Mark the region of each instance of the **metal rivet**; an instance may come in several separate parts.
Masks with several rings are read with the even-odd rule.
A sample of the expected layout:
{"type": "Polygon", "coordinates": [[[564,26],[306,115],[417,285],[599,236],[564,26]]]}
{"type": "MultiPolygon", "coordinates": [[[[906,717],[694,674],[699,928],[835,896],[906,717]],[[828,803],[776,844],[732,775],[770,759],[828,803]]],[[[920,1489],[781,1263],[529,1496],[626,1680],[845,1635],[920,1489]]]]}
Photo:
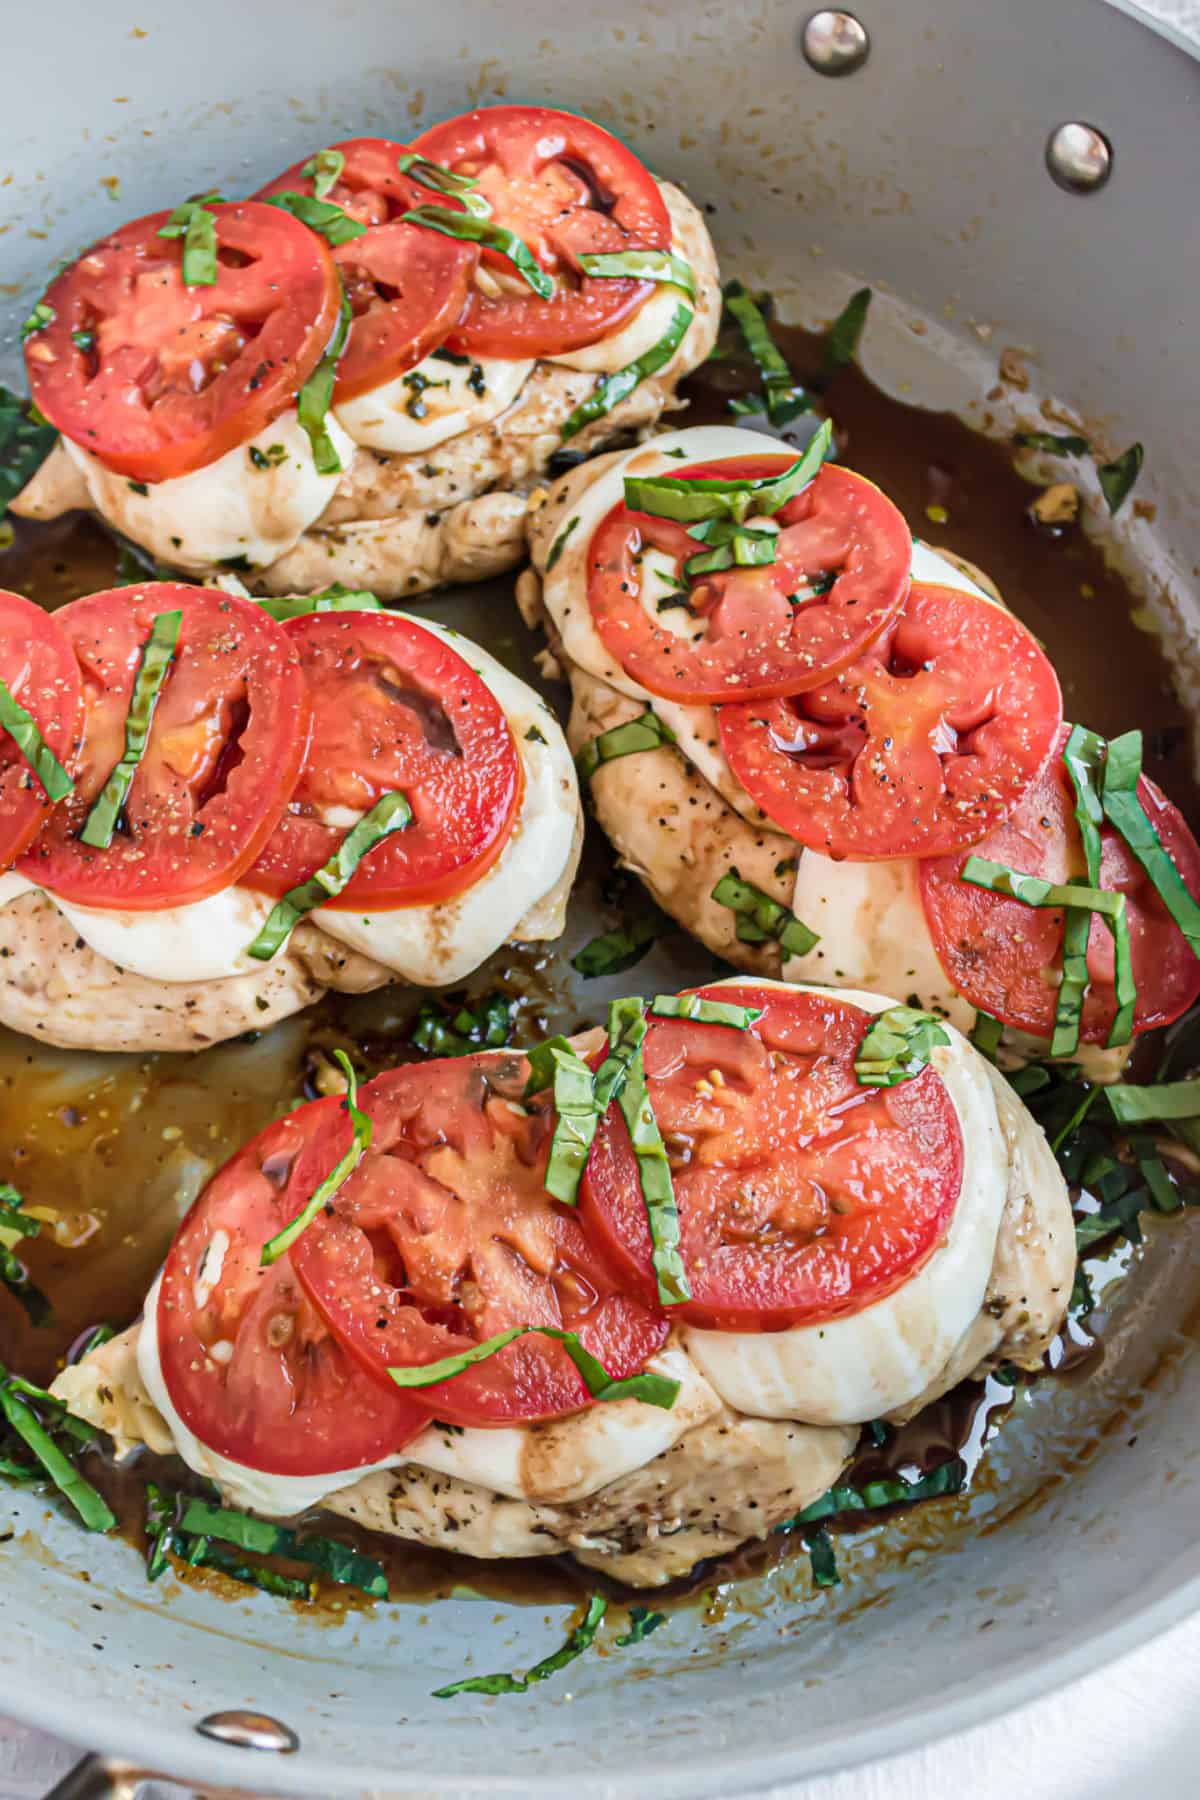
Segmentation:
{"type": "Polygon", "coordinates": [[[855,15],[846,11],[829,9],[813,12],[803,27],[801,46],[806,60],[815,71],[823,75],[836,77],[852,73],[864,65],[869,55],[870,42],[866,29],[855,15]]]}
{"type": "Polygon", "coordinates": [[[290,1728],[268,1715],[244,1710],[230,1710],[210,1714],[194,1727],[201,1734],[234,1747],[285,1754],[295,1753],[299,1748],[299,1738],[290,1728]]]}
{"type": "Polygon", "coordinates": [[[1106,184],[1112,172],[1113,152],[1110,142],[1098,128],[1084,122],[1064,122],[1056,127],[1048,136],[1045,152],[1046,166],[1055,183],[1067,192],[1082,194],[1098,191],[1106,184]]]}

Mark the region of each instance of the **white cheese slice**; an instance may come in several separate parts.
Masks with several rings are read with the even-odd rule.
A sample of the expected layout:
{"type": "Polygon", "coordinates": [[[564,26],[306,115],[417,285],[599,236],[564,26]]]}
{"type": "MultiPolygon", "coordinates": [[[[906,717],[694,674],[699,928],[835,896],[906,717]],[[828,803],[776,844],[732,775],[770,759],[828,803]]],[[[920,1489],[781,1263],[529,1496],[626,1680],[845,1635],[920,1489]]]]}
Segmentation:
{"type": "Polygon", "coordinates": [[[461,362],[444,360],[435,353],[415,366],[413,370],[336,406],[335,415],[342,428],[359,444],[386,453],[413,455],[428,451],[452,437],[487,424],[514,403],[536,363],[475,357],[461,362]],[[410,408],[421,410],[416,418],[410,408]]]}
{"type": "Polygon", "coordinates": [[[148,979],[169,982],[192,982],[220,979],[263,969],[264,965],[246,954],[274,905],[271,899],[235,884],[189,905],[146,912],[111,910],[83,907],[44,890],[89,947],[121,969],[148,979]]]}
{"type": "Polygon", "coordinates": [[[444,985],[464,978],[508,939],[525,913],[557,883],[572,852],[580,803],[573,761],[558,723],[535,691],[472,642],[426,620],[413,620],[461,654],[484,680],[506,715],[524,769],[524,791],[515,825],[498,859],[476,883],[456,898],[430,906],[402,908],[361,914],[324,905],[311,915],[311,921],[330,935],[373,958],[418,985],[444,985]]]}
{"type": "Polygon", "coordinates": [[[0,908],[26,893],[35,891],[37,886],[13,870],[0,873],[0,908]]]}
{"type": "MultiPolygon", "coordinates": [[[[342,474],[321,475],[315,468],[311,445],[293,406],[250,439],[212,463],[189,474],[153,484],[136,484],[104,467],[100,460],[77,443],[64,439],[64,447],[81,472],[96,510],[115,528],[167,566],[186,572],[205,573],[215,564],[243,559],[254,568],[270,564],[292,547],[327,506],[339,484],[342,474]],[[264,459],[266,466],[257,466],[251,452],[264,459]]],[[[353,464],[354,444],[332,415],[326,415],[326,426],[345,472],[353,464]]]]}
{"type": "MultiPolygon", "coordinates": [[[[1009,1179],[1008,1157],[986,1063],[962,1036],[950,1027],[951,1045],[934,1049],[932,1061],[949,1094],[960,1125],[963,1147],[963,1182],[947,1234],[918,1271],[898,1290],[853,1314],[805,1327],[756,1334],[683,1328],[684,1346],[724,1401],[740,1411],[762,1417],[792,1419],[818,1425],[864,1423],[914,1399],[936,1379],[980,1309],[987,1290],[1009,1179]]],[[[842,997],[872,1013],[887,1010],[890,999],[849,989],[842,997]]]]}
{"type": "Polygon", "coordinates": [[[582,1412],[542,1426],[452,1429],[434,1422],[397,1455],[368,1465],[306,1477],[277,1475],[252,1468],[210,1449],[186,1426],[172,1403],[162,1372],[156,1328],[161,1273],[150,1288],[138,1334],[137,1360],[140,1379],[171,1434],[178,1453],[191,1470],[217,1483],[231,1503],[269,1517],[291,1517],[320,1505],[327,1496],[381,1470],[416,1465],[483,1486],[513,1499],[561,1503],[581,1499],[649,1462],[672,1446],[685,1432],[715,1415],[721,1406],[711,1388],[678,1345],[670,1344],[646,1365],[649,1370],[680,1381],[680,1392],[672,1409],[657,1408],[633,1399],[598,1403],[582,1412]]]}

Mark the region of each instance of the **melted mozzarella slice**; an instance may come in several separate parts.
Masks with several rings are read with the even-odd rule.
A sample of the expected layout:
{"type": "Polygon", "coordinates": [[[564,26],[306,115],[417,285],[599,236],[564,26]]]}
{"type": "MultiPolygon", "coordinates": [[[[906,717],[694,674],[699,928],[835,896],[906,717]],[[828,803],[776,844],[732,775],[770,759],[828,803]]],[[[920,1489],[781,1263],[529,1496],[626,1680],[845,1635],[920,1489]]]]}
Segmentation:
{"type": "MultiPolygon", "coordinates": [[[[979,1312],[987,1290],[1009,1179],[1009,1161],[986,1063],[953,1028],[950,1046],[934,1048],[932,1062],[950,1094],[963,1137],[963,1181],[947,1235],[917,1272],[897,1291],[853,1314],[805,1327],[755,1334],[683,1328],[684,1346],[724,1401],[746,1414],[823,1425],[863,1423],[905,1405],[933,1383],[979,1312]]],[[[893,1003],[877,995],[848,990],[844,998],[874,1014],[893,1003]]]]}
{"type": "Polygon", "coordinates": [[[181,983],[220,979],[263,969],[264,965],[246,954],[274,905],[271,899],[234,885],[189,905],[150,912],[135,912],[81,907],[47,891],[47,895],[89,947],[121,969],[152,980],[181,983]]]}
{"type": "Polygon", "coordinates": [[[513,404],[535,366],[534,362],[491,359],[447,360],[436,352],[407,373],[337,405],[335,417],[357,444],[393,454],[417,454],[431,449],[450,438],[488,423],[513,404]]]}
{"type": "Polygon", "coordinates": [[[35,885],[16,872],[12,870],[0,873],[0,908],[26,893],[35,891],[35,885]]]}
{"type": "Polygon", "coordinates": [[[573,761],[558,723],[535,692],[475,644],[425,620],[415,620],[466,658],[495,696],[506,715],[524,770],[524,789],[515,825],[497,861],[474,885],[453,899],[435,904],[360,914],[324,905],[310,919],[324,931],[420,985],[447,985],[468,975],[513,934],[522,917],[557,883],[572,853],[579,810],[579,796],[573,761]]]}
{"type": "Polygon", "coordinates": [[[369,1465],[306,1477],[282,1476],[249,1468],[208,1448],[182,1421],[170,1398],[162,1372],[157,1337],[157,1311],[161,1274],[150,1289],[138,1333],[137,1364],[142,1383],[170,1432],[179,1455],[193,1471],[216,1482],[230,1502],[267,1516],[290,1517],[320,1505],[329,1495],[381,1470],[414,1465],[481,1486],[510,1498],[553,1505],[581,1499],[654,1460],[689,1430],[719,1413],[719,1399],[682,1350],[672,1343],[646,1366],[681,1383],[674,1407],[657,1408],[632,1399],[598,1403],[577,1414],[545,1424],[496,1429],[466,1428],[456,1431],[434,1422],[398,1455],[369,1465]]]}
{"type": "MultiPolygon", "coordinates": [[[[115,528],[171,568],[201,574],[220,562],[243,559],[253,567],[267,566],[292,547],[327,507],[341,479],[340,472],[322,476],[315,468],[311,445],[293,406],[252,438],[204,468],[154,485],[136,484],[110,471],[84,448],[64,438],[64,447],[82,473],[94,508],[115,528]]],[[[327,415],[326,426],[345,471],[351,467],[355,445],[332,415],[327,415]]]]}

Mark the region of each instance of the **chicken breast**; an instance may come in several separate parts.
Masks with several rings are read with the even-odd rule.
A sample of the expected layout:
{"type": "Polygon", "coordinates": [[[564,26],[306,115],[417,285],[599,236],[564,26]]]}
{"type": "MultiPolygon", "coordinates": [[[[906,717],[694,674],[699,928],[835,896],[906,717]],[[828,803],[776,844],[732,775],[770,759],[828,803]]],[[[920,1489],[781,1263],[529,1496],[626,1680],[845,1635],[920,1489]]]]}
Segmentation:
{"type": "MultiPolygon", "coordinates": [[[[664,910],[711,951],[749,973],[778,977],[781,958],[777,944],[751,945],[737,939],[737,915],[711,898],[712,888],[730,869],[787,907],[794,887],[796,848],[792,840],[770,830],[758,829],[733,810],[675,748],[667,747],[628,755],[602,765],[589,782],[594,810],[621,863],[641,879],[664,910]]],[[[570,665],[573,702],[567,737],[575,753],[590,739],[643,713],[643,706],[570,665]]]]}

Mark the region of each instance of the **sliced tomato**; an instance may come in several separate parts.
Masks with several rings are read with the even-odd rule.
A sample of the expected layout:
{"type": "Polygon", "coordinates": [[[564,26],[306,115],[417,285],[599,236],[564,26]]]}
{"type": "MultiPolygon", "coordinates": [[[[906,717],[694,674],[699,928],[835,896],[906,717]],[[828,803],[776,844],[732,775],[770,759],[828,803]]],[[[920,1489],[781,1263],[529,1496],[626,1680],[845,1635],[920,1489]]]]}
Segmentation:
{"type": "Polygon", "coordinates": [[[275,896],[307,880],[330,858],[345,835],[345,814],[363,814],[387,793],[402,790],[413,812],[413,822],[369,851],[344,891],[329,905],[346,910],[387,909],[449,899],[474,883],[498,857],[514,827],[522,790],[522,766],[504,710],[464,657],[420,624],[399,614],[365,613],[315,614],[289,621],[284,627],[299,654],[313,703],[313,727],[307,758],[287,810],[245,883],[275,896]],[[337,826],[323,822],[336,814],[343,822],[337,826]]]}
{"type": "MultiPolygon", "coordinates": [[[[70,771],[82,724],[82,693],[79,669],[70,641],[56,621],[31,602],[9,591],[0,590],[0,683],[33,720],[51,753],[70,771]]],[[[0,717],[0,871],[6,870],[33,839],[52,809],[52,801],[0,717]]]]}
{"type": "MultiPolygon", "coordinates": [[[[593,621],[606,648],[630,676],[651,692],[674,700],[718,703],[775,696],[817,686],[861,654],[897,615],[909,590],[911,535],[900,512],[876,486],[850,471],[826,463],[812,483],[775,516],[780,526],[775,563],[696,576],[686,602],[694,622],[686,632],[668,627],[643,602],[641,556],[650,547],[671,555],[682,580],[684,563],[705,550],[684,525],[617,505],[602,522],[588,545],[588,598],[593,621]],[[815,580],[822,590],[801,599],[815,580]]],[[[766,454],[690,466],[677,471],[683,479],[747,480],[780,475],[795,458],[766,454]]]]}
{"type": "Polygon", "coordinates": [[[324,354],[338,318],[341,293],[332,256],[321,238],[287,213],[252,202],[212,204],[217,243],[216,284],[186,287],[182,274],[182,240],[157,235],[170,216],[161,212],[132,222],[95,245],[53,282],[44,299],[54,318],[25,341],[25,358],[33,399],[53,425],[120,475],[155,483],[204,467],[253,436],[288,406],[324,354]]]}
{"type": "MultiPolygon", "coordinates": [[[[924,860],[920,872],[922,903],[937,957],[956,990],[973,1005],[1014,1028],[1043,1039],[1052,1037],[1061,976],[1064,916],[1060,909],[1036,909],[961,881],[964,855],[924,860]]],[[[1108,823],[1102,826],[1101,886],[1125,894],[1136,990],[1135,1033],[1170,1024],[1200,998],[1200,964],[1142,867],[1108,823]]],[[[1064,729],[1053,757],[1010,817],[973,848],[975,854],[1056,883],[1087,880],[1085,859],[1074,811],[1075,796],[1061,753],[1069,733],[1064,729]]],[[[1091,923],[1087,956],[1090,983],[1083,1002],[1080,1038],[1089,1044],[1106,1042],[1116,1011],[1113,940],[1098,915],[1091,923]]],[[[1200,900],[1200,848],[1177,808],[1144,776],[1137,796],[1192,895],[1200,900]]]]}
{"type": "Polygon", "coordinates": [[[301,1288],[286,1254],[268,1268],[261,1267],[261,1247],[301,1210],[308,1196],[295,1179],[302,1150],[341,1104],[332,1098],[304,1108],[259,1132],[208,1184],[181,1224],[167,1258],[160,1287],[156,1322],[161,1370],[172,1404],[186,1427],[212,1451],[252,1468],[281,1475],[307,1476],[362,1467],[397,1453],[425,1427],[430,1415],[416,1398],[372,1382],[333,1337],[301,1288]]]}
{"type": "MultiPolygon", "coordinates": [[[[439,124],[416,139],[413,147],[427,158],[477,180],[479,192],[492,206],[492,221],[516,233],[555,282],[554,296],[546,301],[533,293],[503,256],[486,249],[483,258],[497,277],[491,293],[476,287],[466,314],[449,339],[450,348],[477,355],[514,358],[552,357],[595,343],[620,328],[653,290],[650,283],[618,278],[584,276],[579,255],[670,247],[671,220],[657,183],[637,158],[611,134],[590,121],[567,112],[535,106],[501,106],[476,110],[439,124]]],[[[456,206],[442,196],[426,193],[425,202],[456,206]]]]}
{"type": "MultiPolygon", "coordinates": [[[[336,183],[321,196],[367,228],[365,234],[337,247],[333,252],[354,317],[338,368],[333,401],[345,401],[407,372],[444,341],[464,312],[479,257],[478,247],[401,221],[403,214],[436,197],[400,173],[397,161],[407,146],[389,139],[363,137],[329,146],[345,159],[336,183]]],[[[286,191],[313,195],[316,179],[304,173],[305,163],[300,161],[257,193],[262,201],[286,191]]]]}
{"type": "MultiPolygon", "coordinates": [[[[852,1066],[871,1015],[833,994],[789,991],[745,985],[696,990],[714,999],[764,1009],[747,1031],[678,1020],[651,1020],[644,1049],[649,1094],[668,1151],[679,1219],[680,1251],[693,1298],[670,1309],[673,1316],[701,1326],[739,1331],[780,1330],[859,1311],[899,1287],[919,1269],[946,1231],[962,1185],[963,1151],[957,1116],[941,1079],[932,1068],[891,1089],[860,1087],[852,1066]]],[[[632,1292],[652,1296],[651,1239],[636,1164],[622,1117],[614,1104],[598,1130],[580,1195],[584,1224],[623,1272],[632,1292]]]]}
{"type": "Polygon", "coordinates": [[[82,670],[85,710],[82,742],[74,769],[75,793],[57,808],[19,864],[22,873],[64,899],[101,908],[148,912],[194,902],[232,883],[253,862],[283,814],[304,759],[310,725],[308,692],[295,650],[284,630],[253,602],[223,592],[172,583],[150,583],[98,593],[71,603],[54,614],[82,670]],[[93,803],[124,751],[132,692],[144,648],[156,617],[177,610],[183,613],[177,649],[160,688],[148,739],[112,842],[107,849],[92,848],[78,838],[93,803]]]}
{"type": "MultiPolygon", "coordinates": [[[[391,1386],[387,1368],[422,1365],[465,1352],[509,1327],[542,1325],[573,1331],[614,1378],[637,1373],[666,1340],[668,1325],[656,1307],[624,1295],[604,1254],[590,1241],[575,1212],[549,1199],[542,1187],[554,1119],[547,1100],[527,1111],[519,1105],[528,1068],[522,1057],[468,1057],[397,1069],[367,1084],[358,1100],[374,1124],[371,1150],[290,1252],[299,1278],[338,1340],[380,1381],[391,1386]]],[[[572,1414],[589,1404],[588,1391],[561,1343],[531,1333],[457,1375],[418,1391],[435,1416],[466,1425],[507,1425],[572,1414]]],[[[302,1184],[312,1190],[349,1146],[350,1128],[344,1113],[333,1119],[303,1159],[302,1184]]]]}
{"type": "Polygon", "coordinates": [[[1053,667],[1029,632],[1006,610],[986,600],[944,587],[916,583],[899,619],[849,668],[819,687],[770,702],[720,708],[721,745],[739,782],[779,828],[807,847],[838,859],[868,860],[937,855],[975,844],[1015,809],[1053,750],[1062,720],[1061,692],[1053,667]]]}

